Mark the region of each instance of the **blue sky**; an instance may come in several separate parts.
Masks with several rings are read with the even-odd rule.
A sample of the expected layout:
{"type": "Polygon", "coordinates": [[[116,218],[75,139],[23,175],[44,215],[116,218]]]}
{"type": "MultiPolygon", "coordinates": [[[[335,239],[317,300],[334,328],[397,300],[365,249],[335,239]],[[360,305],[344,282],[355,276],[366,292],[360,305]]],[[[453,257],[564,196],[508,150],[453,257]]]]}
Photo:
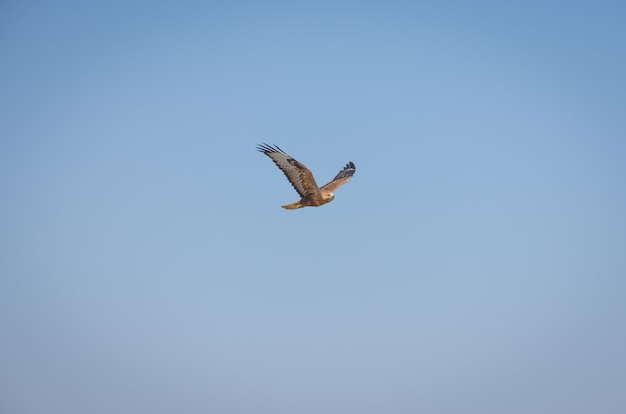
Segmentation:
{"type": "Polygon", "coordinates": [[[271,2],[108,2],[100,4],[61,2],[5,2],[0,8],[0,315],[0,408],[7,413],[383,413],[622,413],[626,405],[626,181],[626,6],[621,2],[271,2]],[[279,207],[299,198],[277,168],[254,148],[260,142],[275,143],[313,170],[320,184],[329,180],[350,160],[358,167],[353,180],[337,192],[335,201],[323,207],[286,211],[279,207]]]}

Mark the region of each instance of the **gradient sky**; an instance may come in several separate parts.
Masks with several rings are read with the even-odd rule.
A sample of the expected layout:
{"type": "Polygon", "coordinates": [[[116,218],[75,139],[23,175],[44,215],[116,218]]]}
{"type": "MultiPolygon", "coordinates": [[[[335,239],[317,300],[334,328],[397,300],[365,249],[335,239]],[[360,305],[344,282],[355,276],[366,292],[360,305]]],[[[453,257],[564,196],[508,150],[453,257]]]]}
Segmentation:
{"type": "Polygon", "coordinates": [[[7,414],[56,413],[366,414],[371,413],[623,413],[626,407],[626,10],[624,1],[426,2],[142,2],[4,1],[0,9],[0,411],[7,414]],[[254,147],[261,142],[276,144],[313,170],[320,184],[329,180],[350,160],[358,166],[354,178],[325,207],[286,211],[278,207],[299,198],[277,168],[254,147]]]}

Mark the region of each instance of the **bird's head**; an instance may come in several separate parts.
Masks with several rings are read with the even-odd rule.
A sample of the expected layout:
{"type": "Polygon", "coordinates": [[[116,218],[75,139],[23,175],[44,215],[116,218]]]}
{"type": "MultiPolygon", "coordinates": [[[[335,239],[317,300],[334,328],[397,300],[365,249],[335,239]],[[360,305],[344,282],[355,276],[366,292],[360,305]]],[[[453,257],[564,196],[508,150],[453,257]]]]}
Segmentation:
{"type": "Polygon", "coordinates": [[[322,194],[322,196],[324,201],[329,202],[333,200],[334,198],[334,193],[332,192],[326,192],[322,194]]]}

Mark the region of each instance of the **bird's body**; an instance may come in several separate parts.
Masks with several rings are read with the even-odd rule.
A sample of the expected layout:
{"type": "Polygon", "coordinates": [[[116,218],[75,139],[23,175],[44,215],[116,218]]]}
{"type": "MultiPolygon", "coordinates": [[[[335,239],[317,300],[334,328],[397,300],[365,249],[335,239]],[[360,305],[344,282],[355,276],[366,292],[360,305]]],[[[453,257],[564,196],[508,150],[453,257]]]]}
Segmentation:
{"type": "Polygon", "coordinates": [[[263,144],[257,147],[258,150],[272,159],[272,160],[285,175],[294,188],[302,198],[299,201],[286,205],[280,207],[291,210],[311,206],[317,207],[331,202],[334,198],[334,193],[336,189],[350,180],[354,174],[356,169],[354,163],[350,162],[342,169],[332,181],[322,187],[318,187],[310,170],[305,166],[287,154],[280,147],[263,144]]]}

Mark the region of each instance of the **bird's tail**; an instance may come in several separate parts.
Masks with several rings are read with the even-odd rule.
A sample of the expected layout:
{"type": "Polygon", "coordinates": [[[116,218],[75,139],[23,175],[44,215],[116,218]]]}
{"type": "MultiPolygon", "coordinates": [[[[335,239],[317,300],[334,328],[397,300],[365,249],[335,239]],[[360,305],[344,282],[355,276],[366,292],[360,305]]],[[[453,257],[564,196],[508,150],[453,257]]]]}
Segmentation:
{"type": "Polygon", "coordinates": [[[289,210],[293,210],[297,209],[305,207],[304,206],[304,205],[300,203],[300,201],[289,204],[281,206],[283,208],[289,210]]]}

